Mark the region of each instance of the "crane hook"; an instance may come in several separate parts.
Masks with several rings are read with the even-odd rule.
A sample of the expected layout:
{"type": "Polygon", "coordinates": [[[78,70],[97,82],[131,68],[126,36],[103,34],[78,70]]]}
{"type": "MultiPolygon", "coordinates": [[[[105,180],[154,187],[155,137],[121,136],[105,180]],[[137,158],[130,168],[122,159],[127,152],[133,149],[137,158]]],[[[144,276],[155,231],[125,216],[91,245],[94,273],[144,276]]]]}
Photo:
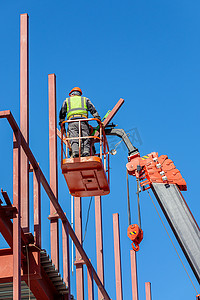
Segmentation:
{"type": "Polygon", "coordinates": [[[137,252],[140,248],[139,245],[141,242],[143,238],[143,230],[136,224],[132,224],[131,226],[130,224],[127,230],[127,234],[129,238],[130,238],[133,243],[130,245],[132,245],[132,249],[137,252]]]}

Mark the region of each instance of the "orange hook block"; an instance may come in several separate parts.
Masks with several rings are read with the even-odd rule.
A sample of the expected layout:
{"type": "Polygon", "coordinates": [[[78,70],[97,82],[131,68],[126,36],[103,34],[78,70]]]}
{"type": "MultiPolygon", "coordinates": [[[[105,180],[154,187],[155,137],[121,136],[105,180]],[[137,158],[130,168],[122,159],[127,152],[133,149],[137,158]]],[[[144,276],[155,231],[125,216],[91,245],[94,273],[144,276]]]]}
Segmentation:
{"type": "Polygon", "coordinates": [[[196,300],[200,300],[200,295],[199,293],[196,297],[196,300]]]}
{"type": "Polygon", "coordinates": [[[130,238],[133,243],[131,244],[134,251],[138,251],[140,247],[139,246],[139,245],[141,242],[143,238],[143,232],[141,228],[136,224],[131,224],[133,225],[129,225],[127,232],[128,237],[130,238]]]}

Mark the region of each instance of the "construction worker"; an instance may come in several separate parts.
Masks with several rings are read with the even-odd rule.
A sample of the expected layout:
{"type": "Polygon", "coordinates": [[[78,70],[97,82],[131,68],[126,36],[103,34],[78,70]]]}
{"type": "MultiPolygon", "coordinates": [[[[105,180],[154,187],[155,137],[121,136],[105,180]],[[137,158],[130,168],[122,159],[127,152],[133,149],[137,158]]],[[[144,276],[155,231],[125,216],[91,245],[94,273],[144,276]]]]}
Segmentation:
{"type": "MultiPolygon", "coordinates": [[[[60,119],[59,126],[64,121],[67,113],[67,120],[72,120],[88,118],[88,110],[94,118],[101,120],[99,115],[91,101],[87,97],[82,97],[82,90],[78,87],[74,87],[69,94],[70,97],[66,98],[64,101],[59,114],[59,121],[60,119]]],[[[70,138],[77,137],[79,136],[79,122],[70,122],[68,125],[68,134],[70,138]]],[[[81,156],[83,157],[90,156],[90,139],[82,139],[81,148],[81,156]]],[[[70,142],[72,150],[72,157],[79,157],[79,143],[78,139],[71,139],[70,142]]],[[[82,120],[81,125],[81,135],[82,137],[90,135],[90,130],[89,125],[87,121],[83,122],[82,120]]]]}

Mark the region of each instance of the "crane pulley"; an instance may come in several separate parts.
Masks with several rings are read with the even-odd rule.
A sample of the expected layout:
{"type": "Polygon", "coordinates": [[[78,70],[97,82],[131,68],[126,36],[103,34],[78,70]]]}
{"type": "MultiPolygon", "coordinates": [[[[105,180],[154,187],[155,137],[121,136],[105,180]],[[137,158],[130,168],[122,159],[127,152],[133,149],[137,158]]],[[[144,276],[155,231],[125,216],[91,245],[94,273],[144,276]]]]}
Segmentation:
{"type": "Polygon", "coordinates": [[[130,238],[133,243],[131,244],[134,251],[138,251],[140,249],[139,245],[141,242],[143,238],[143,230],[136,224],[131,224],[133,225],[129,225],[127,232],[128,237],[130,238]]]}

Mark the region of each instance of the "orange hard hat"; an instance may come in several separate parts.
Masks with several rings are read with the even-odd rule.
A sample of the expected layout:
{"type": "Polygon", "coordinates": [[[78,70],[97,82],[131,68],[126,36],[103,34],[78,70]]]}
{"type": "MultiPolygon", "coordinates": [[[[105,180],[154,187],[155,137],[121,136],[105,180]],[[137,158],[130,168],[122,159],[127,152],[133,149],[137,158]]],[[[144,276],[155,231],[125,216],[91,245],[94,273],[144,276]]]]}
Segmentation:
{"type": "Polygon", "coordinates": [[[70,95],[73,91],[77,91],[81,93],[82,96],[82,91],[79,87],[75,87],[70,91],[69,95],[70,97],[70,95]]]}

